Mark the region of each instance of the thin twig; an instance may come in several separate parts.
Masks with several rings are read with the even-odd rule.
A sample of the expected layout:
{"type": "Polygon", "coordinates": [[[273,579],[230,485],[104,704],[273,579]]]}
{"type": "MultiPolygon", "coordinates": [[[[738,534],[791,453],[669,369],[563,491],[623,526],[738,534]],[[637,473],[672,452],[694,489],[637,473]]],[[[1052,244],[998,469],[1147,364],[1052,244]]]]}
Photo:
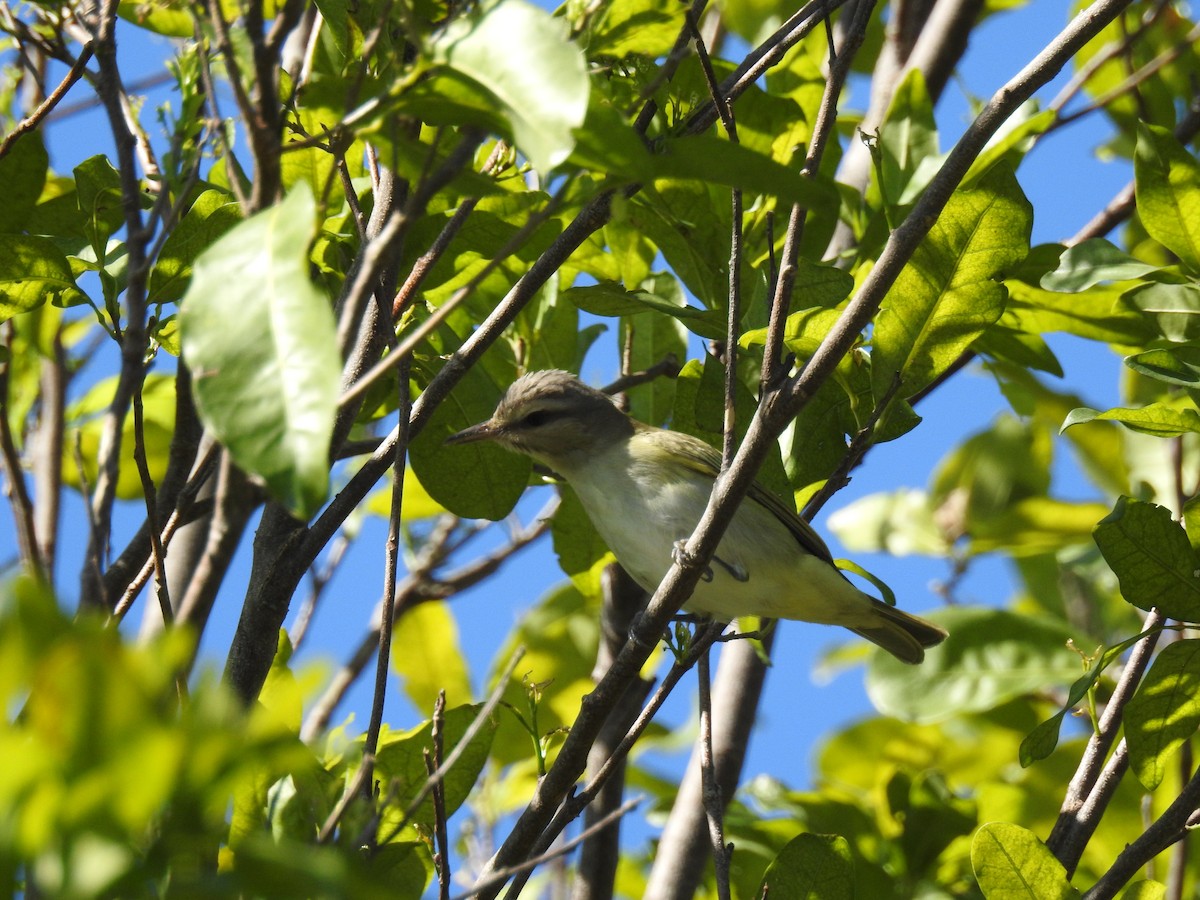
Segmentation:
{"type": "Polygon", "coordinates": [[[67,74],[59,84],[35,110],[21,120],[0,142],[0,159],[4,158],[18,139],[25,133],[36,130],[42,122],[55,108],[86,70],[86,65],[92,57],[92,45],[89,43],[84,45],[79,55],[72,64],[67,74]]]}
{"type": "MultiPolygon", "coordinates": [[[[438,879],[440,900],[449,900],[451,883],[449,858],[450,848],[447,831],[447,819],[443,785],[439,783],[432,790],[434,810],[435,832],[435,846],[434,863],[438,879]]],[[[439,690],[433,713],[431,738],[433,743],[433,752],[425,750],[425,761],[428,777],[432,777],[443,761],[444,743],[443,735],[446,695],[444,690],[439,690]]]]}
{"type": "Polygon", "coordinates": [[[390,653],[395,621],[397,576],[404,478],[408,445],[408,437],[404,427],[409,419],[410,392],[408,366],[402,366],[397,391],[399,418],[402,430],[395,449],[388,535],[385,547],[384,586],[375,683],[369,723],[364,743],[363,766],[368,769],[368,783],[373,769],[383,718],[387,687],[390,675],[390,653]]]}

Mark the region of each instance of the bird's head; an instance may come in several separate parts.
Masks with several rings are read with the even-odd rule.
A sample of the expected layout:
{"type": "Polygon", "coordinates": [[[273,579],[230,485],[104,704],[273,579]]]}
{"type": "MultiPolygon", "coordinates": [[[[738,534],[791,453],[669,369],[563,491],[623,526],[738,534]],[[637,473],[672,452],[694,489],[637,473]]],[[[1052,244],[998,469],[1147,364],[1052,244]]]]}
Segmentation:
{"type": "Polygon", "coordinates": [[[491,418],[449,437],[446,442],[453,445],[484,441],[491,441],[507,449],[525,454],[553,468],[580,464],[617,442],[627,440],[634,430],[633,422],[615,406],[607,395],[586,385],[571,373],[559,370],[545,370],[528,373],[516,380],[503,396],[491,418]]]}

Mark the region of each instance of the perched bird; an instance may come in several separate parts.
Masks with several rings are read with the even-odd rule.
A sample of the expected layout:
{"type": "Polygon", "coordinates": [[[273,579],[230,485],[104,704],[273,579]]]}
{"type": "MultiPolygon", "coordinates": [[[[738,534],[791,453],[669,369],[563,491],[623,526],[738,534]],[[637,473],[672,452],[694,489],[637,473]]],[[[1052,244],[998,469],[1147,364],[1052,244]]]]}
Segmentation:
{"type": "MultiPolygon", "coordinates": [[[[696,437],[648,426],[627,416],[605,395],[564,370],[531,371],[512,383],[490,419],[447,438],[449,444],[489,441],[532,458],[560,475],[574,490],[598,532],[633,579],[649,592],[655,590],[705,510],[721,461],[718,453],[696,437]]],[[[749,614],[844,626],[909,664],[921,663],[925,648],[939,644],[947,635],[941,627],[903,612],[861,592],[836,568],[829,550],[813,529],[761,486],[754,483],[722,538],[710,567],[683,609],[724,621],[749,614]]]]}

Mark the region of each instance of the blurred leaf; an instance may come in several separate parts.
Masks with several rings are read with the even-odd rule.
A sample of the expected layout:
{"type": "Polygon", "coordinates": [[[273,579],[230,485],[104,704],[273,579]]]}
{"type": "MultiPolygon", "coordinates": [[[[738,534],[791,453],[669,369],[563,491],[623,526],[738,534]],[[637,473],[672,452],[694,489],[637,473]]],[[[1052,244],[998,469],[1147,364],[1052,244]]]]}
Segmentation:
{"type": "MultiPolygon", "coordinates": [[[[94,485],[98,475],[98,462],[103,426],[103,414],[111,404],[117,385],[115,376],[96,382],[85,395],[67,409],[67,421],[77,437],[85,471],[80,473],[74,450],[74,435],[63,450],[62,469],[64,483],[79,490],[82,486],[81,475],[94,485]]],[[[176,410],[175,377],[150,372],[145,378],[142,388],[143,420],[143,445],[150,477],[156,484],[161,483],[167,469],[172,438],[175,430],[176,410]]],[[[135,441],[133,412],[129,409],[122,424],[121,445],[116,496],[124,500],[138,500],[144,497],[143,485],[133,456],[135,441]]]]}
{"type": "Polygon", "coordinates": [[[1189,622],[1200,621],[1200,587],[1196,582],[1197,559],[1183,528],[1165,507],[1121,496],[1110,515],[1097,525],[1094,536],[1103,556],[1118,578],[1123,596],[1127,601],[1144,610],[1158,608],[1165,617],[1189,622]]]}
{"type": "Polygon", "coordinates": [[[1163,900],[1166,896],[1166,886],[1160,882],[1147,879],[1131,883],[1120,895],[1119,900],[1163,900]]]}
{"type": "Polygon", "coordinates": [[[182,303],[180,325],[184,355],[194,374],[193,387],[200,418],[244,470],[262,477],[270,493],[300,519],[308,519],[324,502],[328,488],[329,447],[340,390],[342,366],[330,302],[309,282],[307,245],[313,233],[314,200],[305,188],[294,190],[285,200],[238,225],[196,258],[193,278],[182,303]]]}
{"type": "Polygon", "coordinates": [[[456,515],[468,518],[501,519],[512,511],[527,486],[532,466],[528,458],[505,450],[487,441],[456,446],[445,446],[445,439],[459,431],[490,418],[502,392],[482,366],[473,366],[467,369],[459,383],[436,409],[426,425],[410,446],[410,464],[430,496],[456,515]]]}
{"type": "Polygon", "coordinates": [[[791,840],[770,864],[755,896],[787,897],[791,900],[851,900],[855,895],[854,868],[849,846],[845,839],[837,835],[823,835],[804,833],[791,840]]]}
{"type": "Polygon", "coordinates": [[[1156,269],[1122,252],[1107,240],[1100,238],[1093,238],[1066,248],[1060,258],[1057,269],[1042,276],[1040,286],[1046,290],[1065,293],[1076,293],[1107,282],[1120,282],[1139,278],[1156,269]]]}
{"type": "Polygon", "coordinates": [[[7,154],[0,159],[0,183],[5,185],[5,201],[0,207],[0,232],[13,233],[23,231],[41,196],[46,183],[49,158],[40,132],[35,130],[22,135],[8,150],[7,154]]]}
{"type": "MultiPolygon", "coordinates": [[[[541,740],[571,725],[578,714],[583,697],[595,688],[592,671],[599,643],[599,597],[584,595],[567,581],[548,591],[522,618],[495,656],[487,690],[494,688],[496,678],[517,647],[523,647],[525,651],[504,694],[504,701],[512,708],[501,713],[492,759],[499,765],[526,762],[532,764],[532,738],[525,727],[534,727],[529,719],[527,686],[538,685],[538,704],[537,738],[541,740]],[[518,724],[513,709],[526,719],[525,726],[518,724]]],[[[527,796],[513,798],[522,805],[529,800],[527,796]]]]}
{"type": "Polygon", "coordinates": [[[1183,639],[1167,645],[1160,651],[1138,689],[1124,709],[1124,732],[1128,747],[1130,764],[1139,781],[1149,791],[1156,789],[1166,777],[1168,764],[1186,741],[1195,733],[1200,723],[1200,639],[1183,639]]]}
{"type": "Polygon", "coordinates": [[[1087,542],[1091,536],[1096,523],[1108,513],[1108,506],[1097,502],[1072,502],[1049,497],[1030,497],[1014,502],[1002,511],[984,520],[972,521],[970,528],[969,553],[977,554],[1005,551],[1014,556],[1024,556],[1046,553],[1087,542]]]}
{"type": "Polygon", "coordinates": [[[971,863],[984,896],[988,900],[1070,900],[1079,896],[1078,891],[1073,888],[1062,865],[1035,834],[1017,825],[1005,823],[993,823],[982,826],[976,833],[971,847],[971,863]]]}
{"type": "MultiPolygon", "coordinates": [[[[424,753],[433,751],[432,720],[408,731],[381,736],[376,761],[377,779],[391,790],[397,812],[403,812],[415,799],[428,778],[424,753]]],[[[445,809],[449,816],[466,800],[487,760],[497,723],[493,718],[484,721],[482,727],[467,746],[455,766],[448,771],[443,781],[445,809]]],[[[444,718],[443,745],[446,756],[457,746],[482,708],[482,704],[455,707],[447,710],[444,718]]],[[[413,822],[427,829],[432,829],[435,817],[432,796],[427,796],[414,815],[413,822]]]]}
{"type": "Polygon", "coordinates": [[[1182,146],[1169,129],[1146,122],[1139,127],[1135,157],[1135,186],[1138,215],[1150,236],[1161,243],[1195,272],[1200,272],[1200,163],[1182,146]]]}
{"type": "Polygon", "coordinates": [[[439,691],[445,690],[447,708],[456,707],[472,701],[472,691],[465,657],[461,648],[456,620],[449,604],[439,600],[425,600],[404,611],[396,623],[393,634],[392,667],[401,678],[405,692],[415,707],[422,712],[432,712],[439,691]]]}
{"type": "Polygon", "coordinates": [[[1067,646],[1072,634],[1060,624],[1002,610],[958,606],[939,610],[930,618],[950,631],[946,642],[927,652],[922,666],[908,666],[884,653],[872,653],[865,682],[870,700],[881,713],[917,723],[935,722],[966,713],[989,710],[1023,694],[1043,691],[1053,685],[1070,683],[1078,676],[1081,657],[1067,646]]]}
{"type": "Polygon", "coordinates": [[[491,4],[453,20],[429,45],[432,61],[450,67],[475,81],[495,97],[499,110],[511,126],[516,145],[542,175],[566,159],[574,145],[573,129],[583,125],[590,91],[585,57],[567,35],[565,24],[539,8],[519,0],[508,0],[491,4]],[[497,47],[521,46],[520,54],[497,53],[497,47]]]}
{"type": "Polygon", "coordinates": [[[942,374],[1004,310],[1005,290],[996,279],[1023,259],[1028,250],[1032,211],[1010,169],[999,167],[978,182],[978,187],[956,191],[938,220],[888,292],[873,331],[872,377],[876,397],[883,397],[898,374],[904,382],[899,396],[910,396],[942,374]]]}
{"type": "MultiPolygon", "coordinates": [[[[419,480],[410,466],[405,469],[401,507],[401,517],[404,522],[411,522],[448,514],[448,510],[431,497],[419,480]]],[[[390,516],[393,490],[390,477],[383,479],[383,485],[368,495],[365,502],[365,509],[372,514],[386,518],[390,516]]]]}
{"type": "Polygon", "coordinates": [[[49,300],[60,306],[71,306],[86,299],[84,294],[77,288],[74,275],[64,254],[51,239],[33,235],[0,234],[0,322],[35,309],[49,300]]]}
{"type": "Polygon", "coordinates": [[[1102,412],[1084,407],[1072,410],[1062,425],[1064,431],[1074,425],[1097,421],[1116,421],[1139,433],[1160,437],[1173,437],[1190,433],[1200,432],[1200,413],[1189,406],[1174,408],[1166,403],[1155,403],[1139,409],[1112,409],[1102,412]]]}
{"type": "Polygon", "coordinates": [[[969,185],[979,176],[984,174],[993,166],[1002,161],[1015,170],[1020,162],[1042,134],[1056,123],[1059,115],[1052,109],[1037,110],[1037,101],[1030,100],[1023,104],[1012,116],[1008,118],[988,141],[984,149],[972,163],[963,183],[969,185]]]}
{"type": "Polygon", "coordinates": [[[827,526],[847,549],[853,552],[885,552],[895,557],[916,554],[939,556],[948,553],[952,544],[938,527],[934,511],[925,492],[918,489],[900,489],[894,492],[873,494],[858,499],[832,513],[827,520],[827,526]]]}

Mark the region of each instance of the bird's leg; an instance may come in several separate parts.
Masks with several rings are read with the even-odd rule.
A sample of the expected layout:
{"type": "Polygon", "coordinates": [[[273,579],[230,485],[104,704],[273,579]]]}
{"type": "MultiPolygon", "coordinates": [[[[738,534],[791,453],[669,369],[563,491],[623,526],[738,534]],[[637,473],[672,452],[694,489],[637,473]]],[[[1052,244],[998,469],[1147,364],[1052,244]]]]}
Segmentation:
{"type": "Polygon", "coordinates": [[[715,556],[711,560],[726,570],[736,581],[744,583],[749,580],[749,573],[739,564],[731,564],[726,562],[719,557],[715,556]]]}

